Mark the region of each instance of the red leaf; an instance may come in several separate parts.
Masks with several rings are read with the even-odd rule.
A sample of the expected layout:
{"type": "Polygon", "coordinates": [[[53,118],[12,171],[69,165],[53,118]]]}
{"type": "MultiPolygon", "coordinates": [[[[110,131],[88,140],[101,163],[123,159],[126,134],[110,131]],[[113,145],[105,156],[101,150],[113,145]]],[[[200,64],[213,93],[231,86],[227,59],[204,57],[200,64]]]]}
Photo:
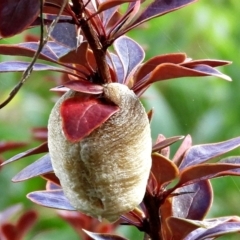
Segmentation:
{"type": "Polygon", "coordinates": [[[172,180],[176,177],[177,177],[178,173],[179,173],[177,168],[174,163],[173,164],[170,160],[159,154],[155,153],[153,154],[152,155],[152,166],[151,170],[155,177],[157,181],[159,186],[172,180]]]}
{"type": "Polygon", "coordinates": [[[107,104],[102,102],[100,98],[81,96],[70,98],[64,101],[61,106],[61,115],[63,123],[63,130],[67,139],[72,142],[76,142],[81,140],[83,138],[88,135],[102,124],[115,113],[119,110],[118,106],[107,104]]]}
{"type": "Polygon", "coordinates": [[[135,81],[137,82],[139,81],[145,76],[152,71],[159,65],[164,63],[168,63],[179,64],[183,62],[187,58],[186,54],[182,53],[171,53],[169,54],[159,55],[152,58],[145,62],[138,70],[135,77],[135,81]]]}
{"type": "Polygon", "coordinates": [[[186,218],[197,220],[202,220],[208,211],[212,203],[213,194],[210,182],[209,180],[204,180],[193,184],[179,188],[173,193],[176,193],[181,194],[172,198],[172,202],[173,216],[177,217],[186,218]]]}
{"type": "Polygon", "coordinates": [[[171,232],[173,240],[174,239],[184,239],[185,236],[194,230],[200,227],[199,224],[198,224],[191,220],[187,219],[187,220],[180,218],[173,217],[169,217],[167,220],[167,224],[171,232]]]}
{"type": "Polygon", "coordinates": [[[151,123],[153,116],[154,112],[153,108],[147,113],[150,124],[151,123]]]}
{"type": "Polygon", "coordinates": [[[4,37],[9,37],[17,34],[21,32],[27,28],[34,21],[37,16],[39,12],[40,6],[40,2],[38,1],[20,0],[1,0],[0,3],[0,34],[4,37]]]}
{"type": "Polygon", "coordinates": [[[52,183],[60,186],[60,182],[56,175],[54,174],[56,173],[47,173],[40,176],[42,177],[42,178],[50,182],[52,182],[52,183]]]}
{"type": "Polygon", "coordinates": [[[152,83],[158,81],[170,79],[175,78],[186,77],[190,77],[211,76],[215,76],[220,77],[226,80],[230,80],[231,79],[227,76],[221,73],[215,69],[209,66],[205,65],[197,65],[191,68],[187,68],[179,65],[169,63],[165,63],[158,66],[153,70],[149,76],[148,83],[152,83]]]}
{"type": "Polygon", "coordinates": [[[1,143],[0,141],[0,153],[2,153],[9,150],[20,148],[25,146],[28,144],[21,142],[6,142],[2,141],[1,143]]]}
{"type": "Polygon", "coordinates": [[[227,65],[232,63],[233,62],[223,60],[207,59],[203,59],[201,60],[197,60],[187,61],[181,64],[183,66],[188,67],[192,67],[200,64],[207,65],[213,67],[215,67],[227,65]]]}
{"type": "Polygon", "coordinates": [[[81,44],[77,49],[74,49],[70,51],[64,55],[59,58],[59,61],[65,63],[72,63],[82,65],[86,65],[88,64],[87,57],[87,52],[91,50],[88,49],[88,44],[86,41],[82,43],[81,44]]]}
{"type": "Polygon", "coordinates": [[[16,227],[13,224],[9,223],[5,223],[7,224],[3,224],[1,227],[1,231],[3,235],[5,240],[17,240],[18,234],[16,227]]]}
{"type": "Polygon", "coordinates": [[[47,133],[48,135],[47,128],[45,127],[35,127],[37,128],[32,128],[32,135],[33,139],[40,141],[45,141],[43,142],[47,141],[47,133]]]}
{"type": "Polygon", "coordinates": [[[158,190],[157,187],[158,189],[158,184],[156,179],[152,171],[151,170],[147,185],[147,192],[151,194],[151,195],[155,195],[157,190],[158,190]]]}
{"type": "Polygon", "coordinates": [[[31,210],[26,212],[20,217],[20,218],[17,223],[17,225],[18,239],[20,239],[24,237],[24,236],[31,228],[35,223],[37,219],[37,213],[35,211],[31,210]]]}

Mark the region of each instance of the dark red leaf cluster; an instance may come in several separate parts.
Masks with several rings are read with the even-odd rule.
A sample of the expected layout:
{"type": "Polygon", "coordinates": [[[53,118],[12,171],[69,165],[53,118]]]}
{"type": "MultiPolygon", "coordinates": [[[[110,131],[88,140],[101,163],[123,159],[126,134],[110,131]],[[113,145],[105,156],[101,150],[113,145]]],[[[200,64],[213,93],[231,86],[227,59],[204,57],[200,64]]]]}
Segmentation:
{"type": "Polygon", "coordinates": [[[30,230],[35,223],[37,219],[37,214],[36,212],[32,210],[26,211],[20,216],[16,223],[12,223],[9,219],[19,213],[23,206],[19,205],[15,205],[11,207],[6,209],[2,212],[0,214],[0,220],[1,218],[0,225],[0,239],[9,240],[20,240],[25,239],[25,237],[26,233],[30,230]]]}

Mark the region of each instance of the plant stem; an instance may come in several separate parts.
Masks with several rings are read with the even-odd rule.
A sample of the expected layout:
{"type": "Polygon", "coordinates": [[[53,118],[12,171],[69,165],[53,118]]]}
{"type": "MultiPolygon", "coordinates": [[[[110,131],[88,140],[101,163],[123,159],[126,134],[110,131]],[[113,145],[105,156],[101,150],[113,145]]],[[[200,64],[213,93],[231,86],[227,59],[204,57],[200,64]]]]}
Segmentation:
{"type": "Polygon", "coordinates": [[[111,81],[111,77],[108,65],[106,59],[106,51],[104,50],[102,45],[96,33],[89,23],[89,22],[84,19],[82,19],[81,22],[81,27],[88,42],[92,50],[95,57],[96,63],[98,68],[98,72],[100,77],[103,81],[105,83],[110,83],[111,81]]]}
{"type": "Polygon", "coordinates": [[[151,240],[162,240],[161,227],[161,220],[159,212],[160,202],[161,202],[159,198],[153,196],[146,191],[146,192],[143,202],[144,200],[144,203],[148,213],[148,218],[146,219],[145,226],[146,232],[151,240]]]}
{"type": "Polygon", "coordinates": [[[85,36],[88,43],[89,43],[90,47],[92,50],[96,61],[97,67],[99,69],[97,69],[101,82],[105,83],[109,83],[112,82],[111,79],[110,71],[107,63],[106,56],[106,51],[102,45],[100,40],[96,32],[92,26],[90,20],[88,22],[86,19],[85,12],[85,8],[83,3],[81,0],[80,5],[78,4],[77,8],[81,10],[79,10],[81,16],[79,20],[79,24],[85,36]]]}

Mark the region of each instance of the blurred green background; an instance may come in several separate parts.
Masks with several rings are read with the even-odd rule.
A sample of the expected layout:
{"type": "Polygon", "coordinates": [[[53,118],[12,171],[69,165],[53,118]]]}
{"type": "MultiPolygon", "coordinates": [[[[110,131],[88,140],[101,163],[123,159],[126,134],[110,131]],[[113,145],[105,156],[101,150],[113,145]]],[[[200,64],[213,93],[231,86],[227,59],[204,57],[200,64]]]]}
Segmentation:
{"type": "MultiPolygon", "coordinates": [[[[219,69],[231,77],[233,81],[229,82],[212,77],[198,78],[183,78],[157,83],[144,94],[144,102],[147,110],[154,108],[154,119],[152,123],[152,135],[154,140],[160,132],[167,137],[191,134],[194,144],[206,143],[223,141],[240,135],[240,77],[240,29],[239,25],[240,7],[240,1],[232,0],[202,0],[182,9],[153,20],[130,32],[130,36],[141,44],[146,49],[146,59],[159,54],[178,52],[184,52],[193,59],[219,59],[233,61],[231,65],[219,69]]],[[[0,140],[27,141],[31,138],[31,127],[46,126],[49,113],[54,103],[55,95],[49,92],[49,88],[53,87],[54,83],[51,79],[56,79],[60,75],[45,72],[43,73],[34,73],[11,103],[0,111],[0,140]],[[47,77],[49,80],[42,80],[47,77]]],[[[35,234],[41,229],[46,231],[46,236],[34,238],[38,240],[43,239],[79,239],[74,231],[63,221],[56,217],[55,211],[38,207],[27,200],[25,195],[30,191],[44,188],[44,181],[36,179],[21,183],[11,183],[11,178],[21,169],[37,157],[25,159],[5,167],[0,173],[0,188],[2,193],[0,199],[0,212],[13,204],[21,202],[27,208],[34,208],[40,210],[40,220],[34,229],[35,234]]],[[[207,218],[227,215],[240,215],[240,177],[225,177],[212,180],[215,195],[213,205],[207,218]]],[[[20,78],[21,74],[12,73],[0,75],[0,100],[5,99],[11,89],[20,78]]],[[[130,239],[142,239],[137,231],[129,231],[127,227],[122,227],[121,232],[130,239]]],[[[22,42],[21,35],[10,39],[1,40],[0,43],[22,42]]],[[[230,235],[219,239],[239,239],[239,235],[230,235]]],[[[4,154],[5,158],[11,157],[20,151],[14,151],[4,154]]],[[[0,62],[17,58],[0,56],[0,62]]],[[[230,155],[240,155],[240,150],[238,149],[230,153],[230,155]]],[[[37,146],[37,142],[31,142],[31,147],[37,146]]],[[[177,144],[173,146],[172,155],[176,148],[177,144]]],[[[33,233],[27,239],[33,239],[33,233]]]]}

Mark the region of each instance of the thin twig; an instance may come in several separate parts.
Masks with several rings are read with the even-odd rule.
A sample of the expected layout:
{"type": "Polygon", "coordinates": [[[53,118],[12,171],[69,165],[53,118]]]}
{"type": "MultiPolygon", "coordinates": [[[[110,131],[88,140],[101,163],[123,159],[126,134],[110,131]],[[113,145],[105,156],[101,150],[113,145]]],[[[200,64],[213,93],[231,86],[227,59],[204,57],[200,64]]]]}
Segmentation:
{"type": "Polygon", "coordinates": [[[5,101],[0,104],[0,109],[1,109],[9,103],[15,96],[18,92],[22,86],[30,76],[33,70],[34,65],[36,62],[43,48],[46,44],[47,43],[51,33],[53,30],[56,24],[59,20],[62,13],[68,1],[69,0],[65,0],[61,7],[59,12],[57,16],[51,24],[47,32],[46,37],[44,37],[44,28],[43,9],[43,0],[39,0],[40,2],[40,16],[41,20],[40,29],[40,36],[39,45],[37,50],[34,55],[32,60],[26,70],[23,72],[22,77],[20,81],[14,88],[10,93],[8,97],[5,101]]]}

